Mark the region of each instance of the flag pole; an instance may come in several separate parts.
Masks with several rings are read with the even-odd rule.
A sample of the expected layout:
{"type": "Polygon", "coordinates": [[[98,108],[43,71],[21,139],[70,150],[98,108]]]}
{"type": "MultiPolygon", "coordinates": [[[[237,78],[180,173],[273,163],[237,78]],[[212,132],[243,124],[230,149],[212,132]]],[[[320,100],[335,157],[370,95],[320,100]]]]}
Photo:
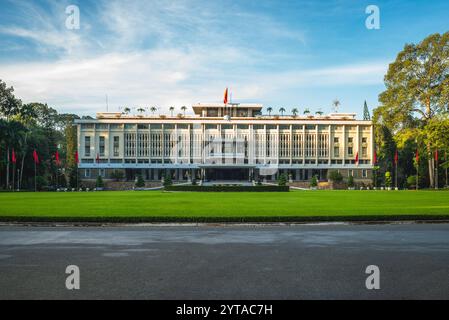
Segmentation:
{"type": "Polygon", "coordinates": [[[13,165],[13,173],[12,188],[13,193],[15,190],[15,166],[16,166],[14,162],[13,165]]]}
{"type": "Polygon", "coordinates": [[[397,181],[398,175],[398,165],[396,160],[395,167],[395,188],[397,191],[398,187],[397,181]]]}
{"type": "MultiPolygon", "coordinates": [[[[444,162],[447,162],[447,151],[445,151],[444,154],[444,162]]],[[[447,181],[447,163],[446,166],[446,186],[448,186],[447,181]]]]}
{"type": "Polygon", "coordinates": [[[435,188],[437,191],[438,187],[438,148],[435,152],[435,188]]]}
{"type": "Polygon", "coordinates": [[[37,191],[36,176],[36,160],[34,160],[34,178],[35,192],[37,191]]]}
{"type": "Polygon", "coordinates": [[[76,191],[80,190],[79,189],[78,180],[78,174],[79,176],[78,171],[78,165],[77,163],[76,174],[76,180],[77,190],[76,191]]]}
{"type": "Polygon", "coordinates": [[[415,156],[416,162],[416,191],[418,191],[419,187],[419,161],[418,154],[418,150],[417,148],[415,156]]]}

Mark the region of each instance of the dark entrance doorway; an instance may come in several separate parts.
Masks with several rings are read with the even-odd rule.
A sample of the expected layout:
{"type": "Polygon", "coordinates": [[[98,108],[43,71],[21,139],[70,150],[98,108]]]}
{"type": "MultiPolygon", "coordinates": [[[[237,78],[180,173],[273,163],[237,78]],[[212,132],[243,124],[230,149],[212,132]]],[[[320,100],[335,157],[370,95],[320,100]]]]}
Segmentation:
{"type": "Polygon", "coordinates": [[[207,169],[206,170],[206,180],[209,181],[215,181],[220,180],[227,181],[225,180],[242,181],[248,181],[249,177],[249,169],[245,168],[209,168],[207,169]]]}

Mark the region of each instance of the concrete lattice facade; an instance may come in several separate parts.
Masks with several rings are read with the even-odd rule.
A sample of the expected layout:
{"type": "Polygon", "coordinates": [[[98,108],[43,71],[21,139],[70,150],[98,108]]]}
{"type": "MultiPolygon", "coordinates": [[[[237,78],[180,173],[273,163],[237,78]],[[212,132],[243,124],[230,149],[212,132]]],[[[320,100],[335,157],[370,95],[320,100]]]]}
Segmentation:
{"type": "Polygon", "coordinates": [[[325,180],[328,170],[338,170],[345,176],[353,175],[355,179],[369,182],[371,178],[373,150],[373,126],[371,122],[355,120],[355,115],[339,113],[321,116],[261,116],[262,105],[245,104],[225,105],[221,104],[193,105],[195,116],[168,116],[164,115],[152,116],[130,116],[119,113],[98,113],[95,120],[77,120],[78,136],[79,167],[82,177],[86,179],[95,179],[98,174],[108,178],[112,170],[123,170],[127,179],[134,179],[136,174],[141,174],[147,180],[159,181],[164,174],[170,173],[175,180],[189,180],[193,177],[200,180],[255,180],[259,179],[272,180],[277,178],[280,172],[288,174],[290,180],[297,181],[309,180],[313,174],[325,180]],[[359,161],[355,161],[357,153],[359,161]]]}

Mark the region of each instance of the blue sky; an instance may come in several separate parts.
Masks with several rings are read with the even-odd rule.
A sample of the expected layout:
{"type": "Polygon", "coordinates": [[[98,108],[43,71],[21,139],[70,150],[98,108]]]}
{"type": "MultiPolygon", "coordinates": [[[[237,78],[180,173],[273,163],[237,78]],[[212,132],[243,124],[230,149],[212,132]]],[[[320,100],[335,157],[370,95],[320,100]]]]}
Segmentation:
{"type": "Polygon", "coordinates": [[[310,1],[232,0],[156,1],[42,1],[0,0],[0,79],[15,87],[16,93],[25,102],[37,101],[46,103],[60,111],[94,115],[98,111],[105,111],[105,98],[108,94],[110,112],[121,107],[158,106],[162,114],[172,105],[178,108],[198,102],[220,102],[225,87],[229,87],[235,102],[263,103],[265,107],[310,109],[316,111],[331,112],[332,101],[337,98],[341,101],[340,111],[361,113],[364,99],[372,109],[378,105],[377,95],[383,90],[383,75],[405,43],[418,42],[431,33],[449,31],[449,1],[400,1],[310,1]],[[366,15],[365,8],[372,3],[380,8],[380,30],[368,30],[365,26],[366,15]],[[76,4],[80,10],[80,30],[68,30],[65,26],[66,6],[76,4]]]}

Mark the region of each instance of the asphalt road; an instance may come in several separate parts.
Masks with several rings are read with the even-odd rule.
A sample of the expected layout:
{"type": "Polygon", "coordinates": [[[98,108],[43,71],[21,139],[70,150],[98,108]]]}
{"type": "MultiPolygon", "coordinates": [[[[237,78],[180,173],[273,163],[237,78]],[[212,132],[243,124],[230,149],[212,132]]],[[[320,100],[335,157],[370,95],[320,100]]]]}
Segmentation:
{"type": "Polygon", "coordinates": [[[0,226],[0,299],[79,299],[83,298],[152,299],[391,299],[449,299],[449,224],[397,224],[393,225],[307,225],[285,226],[182,226],[62,227],[22,227],[0,226]],[[380,290],[367,290],[365,286],[366,275],[365,270],[368,265],[377,265],[380,270],[380,290]],[[66,290],[65,283],[67,275],[65,271],[68,265],[77,265],[80,270],[80,290],[66,290]]]}

